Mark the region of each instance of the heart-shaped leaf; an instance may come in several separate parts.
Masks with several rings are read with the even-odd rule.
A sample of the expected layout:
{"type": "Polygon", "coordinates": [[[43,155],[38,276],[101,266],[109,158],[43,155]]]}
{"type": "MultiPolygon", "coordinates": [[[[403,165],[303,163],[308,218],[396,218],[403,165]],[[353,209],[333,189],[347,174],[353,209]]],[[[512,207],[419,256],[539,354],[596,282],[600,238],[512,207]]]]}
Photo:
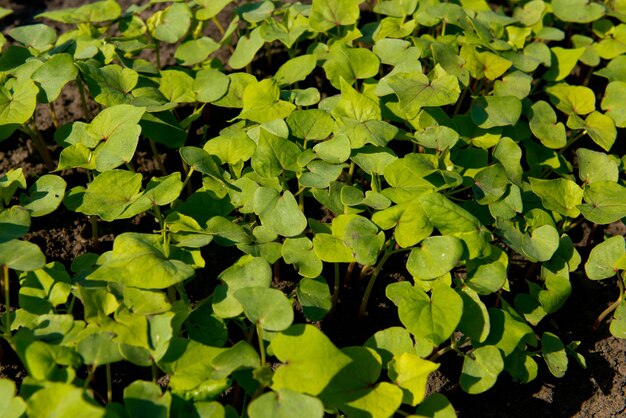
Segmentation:
{"type": "Polygon", "coordinates": [[[320,331],[311,325],[305,324],[297,324],[276,335],[270,344],[270,348],[276,357],[282,364],[276,369],[272,378],[272,389],[277,390],[284,388],[314,396],[319,395],[334,377],[351,362],[350,357],[343,353],[320,331]]]}
{"type": "Polygon", "coordinates": [[[194,274],[194,267],[182,261],[169,258],[167,244],[163,244],[161,235],[144,234],[128,232],[118,235],[114,241],[112,254],[103,265],[87,276],[88,280],[114,282],[142,289],[163,289],[185,280],[194,274]]]}
{"type": "Polygon", "coordinates": [[[530,127],[534,135],[539,138],[542,144],[547,147],[553,149],[558,149],[564,147],[567,141],[565,127],[562,122],[557,122],[557,117],[552,107],[546,101],[537,101],[531,106],[532,114],[530,120],[530,127]]]}
{"type": "Polygon", "coordinates": [[[504,362],[502,354],[500,350],[493,346],[484,346],[476,349],[466,356],[463,363],[462,373],[460,379],[460,385],[465,392],[472,394],[477,394],[485,392],[495,384],[499,374],[504,370],[504,362]]]}
{"type": "Polygon", "coordinates": [[[291,304],[284,294],[279,290],[270,288],[250,287],[246,287],[236,291],[235,296],[243,307],[244,313],[251,322],[258,324],[264,329],[270,331],[282,331],[288,328],[293,321],[293,310],[291,304]]]}
{"type": "Polygon", "coordinates": [[[584,192],[583,196],[585,203],[578,206],[578,208],[586,219],[597,224],[609,224],[617,221],[622,218],[626,217],[626,188],[613,181],[599,181],[586,186],[584,192]]]}
{"type": "Polygon", "coordinates": [[[404,391],[403,403],[415,406],[423,401],[426,393],[426,387],[428,378],[430,374],[439,368],[439,364],[423,359],[415,354],[407,353],[402,353],[394,357],[389,364],[389,378],[400,387],[404,391]]]}
{"type": "Polygon", "coordinates": [[[591,251],[589,257],[585,265],[585,272],[590,280],[600,280],[612,277],[616,274],[619,269],[626,267],[626,261],[623,256],[626,254],[625,241],[624,236],[614,236],[597,245],[591,251]]]}
{"type": "Polygon", "coordinates": [[[322,418],[324,414],[324,410],[322,402],[318,399],[283,387],[275,392],[269,392],[260,396],[250,403],[248,410],[248,414],[250,418],[290,418],[296,415],[303,418],[322,418]]]}
{"type": "Polygon", "coordinates": [[[433,280],[447,273],[453,269],[461,259],[463,252],[463,247],[462,243],[458,238],[451,236],[433,236],[423,240],[418,248],[412,249],[408,259],[406,267],[413,277],[417,280],[433,280]]]}

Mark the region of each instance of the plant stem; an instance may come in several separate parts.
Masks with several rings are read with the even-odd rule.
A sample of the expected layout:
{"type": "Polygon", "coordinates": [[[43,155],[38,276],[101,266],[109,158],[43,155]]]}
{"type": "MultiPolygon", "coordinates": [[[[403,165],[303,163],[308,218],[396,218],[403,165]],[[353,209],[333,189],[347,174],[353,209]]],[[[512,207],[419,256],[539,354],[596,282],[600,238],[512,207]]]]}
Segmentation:
{"type": "Polygon", "coordinates": [[[107,389],[107,403],[111,403],[112,401],[112,385],[111,370],[111,366],[108,362],[105,366],[106,371],[107,389]]]}
{"type": "Polygon", "coordinates": [[[334,285],[331,305],[331,309],[329,315],[333,313],[334,313],[339,298],[340,284],[340,268],[339,263],[334,263],[334,285]]]}
{"type": "Polygon", "coordinates": [[[81,106],[83,111],[85,120],[88,122],[91,120],[91,115],[88,107],[84,88],[83,84],[82,77],[78,76],[76,80],[79,92],[81,102],[81,106]]]}
{"type": "Polygon", "coordinates": [[[33,142],[33,144],[42,158],[47,168],[51,171],[55,169],[56,167],[54,163],[44,140],[36,126],[34,119],[30,119],[29,125],[23,125],[20,130],[25,133],[30,137],[33,142]]]}
{"type": "Polygon", "coordinates": [[[154,46],[156,61],[157,67],[160,71],[161,67],[160,46],[160,41],[157,39],[153,39],[155,46],[154,46]]]}
{"type": "Polygon", "coordinates": [[[95,362],[91,367],[86,378],[84,383],[83,388],[85,390],[87,389],[94,375],[98,365],[95,362]]]}
{"type": "Polygon", "coordinates": [[[158,377],[158,369],[156,365],[153,360],[151,366],[152,378],[152,382],[155,383],[157,383],[158,377]]]}
{"type": "Polygon", "coordinates": [[[366,315],[367,305],[373,288],[376,280],[382,268],[388,259],[393,253],[393,249],[395,244],[394,238],[391,238],[388,242],[383,256],[374,269],[371,276],[367,286],[365,292],[359,311],[359,318],[363,319],[366,315]]]}
{"type": "Polygon", "coordinates": [[[92,245],[97,246],[98,244],[98,221],[96,215],[90,215],[90,219],[92,230],[92,238],[91,236],[92,241],[92,245]]]}
{"type": "Polygon", "coordinates": [[[565,146],[558,151],[559,154],[564,154],[562,153],[566,150],[578,140],[586,134],[586,130],[582,130],[582,131],[568,140],[565,146]]]}
{"type": "Polygon", "coordinates": [[[164,176],[168,174],[160,154],[158,152],[155,142],[151,139],[150,138],[149,142],[153,155],[161,172],[164,176]]]}
{"type": "Polygon", "coordinates": [[[350,186],[352,183],[353,173],[354,175],[355,164],[353,160],[352,162],[351,160],[350,165],[346,179],[346,184],[350,186]]]}
{"type": "Polygon", "coordinates": [[[58,129],[60,124],[56,111],[55,112],[54,102],[50,102],[49,105],[51,116],[52,121],[55,128],[58,129]]]}
{"type": "Polygon", "coordinates": [[[188,166],[183,160],[182,162],[183,168],[183,172],[187,173],[185,179],[183,183],[183,188],[185,188],[186,186],[187,192],[189,196],[194,193],[193,192],[193,191],[190,184],[189,185],[189,181],[194,170],[193,168],[188,166]]]}
{"type": "Polygon", "coordinates": [[[617,308],[621,303],[623,299],[624,295],[624,289],[623,278],[619,277],[619,273],[617,276],[618,277],[619,295],[618,299],[614,302],[598,316],[593,325],[592,328],[593,331],[596,331],[604,319],[610,314],[617,309],[617,308]]]}
{"type": "Polygon", "coordinates": [[[258,339],[259,349],[261,360],[261,367],[265,366],[266,362],[266,356],[264,343],[262,329],[259,322],[257,322],[256,327],[257,335],[258,339]]]}
{"type": "Polygon", "coordinates": [[[4,295],[4,307],[5,311],[3,316],[4,334],[4,339],[9,340],[11,335],[10,328],[11,323],[10,314],[10,291],[9,274],[9,270],[8,265],[4,264],[2,267],[2,280],[4,295]]]}
{"type": "Polygon", "coordinates": [[[455,348],[451,345],[449,345],[439,350],[432,355],[428,360],[434,362],[440,357],[448,352],[455,350],[453,349],[455,348]]]}
{"type": "Polygon", "coordinates": [[[214,17],[213,15],[212,20],[213,22],[222,36],[225,34],[225,31],[223,27],[215,15],[214,17]]]}
{"type": "Polygon", "coordinates": [[[356,265],[356,262],[351,262],[348,266],[346,270],[346,272],[344,276],[344,287],[348,287],[349,286],[351,277],[353,272],[356,265]]]}

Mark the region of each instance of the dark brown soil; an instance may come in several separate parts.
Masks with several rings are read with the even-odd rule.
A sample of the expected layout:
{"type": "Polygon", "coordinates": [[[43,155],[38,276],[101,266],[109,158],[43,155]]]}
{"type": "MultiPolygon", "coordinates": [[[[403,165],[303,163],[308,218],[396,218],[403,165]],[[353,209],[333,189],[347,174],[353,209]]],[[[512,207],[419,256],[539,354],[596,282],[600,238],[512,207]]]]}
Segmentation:
{"type": "MultiPolygon", "coordinates": [[[[482,417],[536,418],[549,417],[605,418],[626,416],[626,341],[610,336],[607,324],[603,324],[596,333],[591,330],[596,316],[617,297],[618,292],[612,283],[592,282],[579,272],[572,276],[572,295],[566,304],[545,327],[559,335],[565,343],[581,340],[579,351],[587,360],[587,369],[583,369],[570,358],[570,365],[564,378],[557,379],[550,375],[542,361],[538,359],[540,371],[538,378],[526,385],[519,385],[503,374],[494,388],[482,395],[467,395],[456,385],[463,361],[450,352],[442,357],[442,368],[430,377],[429,390],[443,393],[449,398],[461,418],[482,417]]],[[[49,261],[60,261],[69,267],[74,257],[89,251],[101,252],[110,249],[114,235],[126,230],[150,231],[157,226],[149,216],[137,217],[127,222],[100,223],[100,238],[96,244],[91,239],[91,225],[85,216],[71,212],[62,206],[53,214],[39,219],[35,218],[27,238],[41,247],[49,261]]],[[[377,330],[399,324],[395,307],[383,295],[386,284],[408,277],[404,267],[404,256],[396,255],[379,277],[369,305],[369,316],[364,320],[359,320],[356,315],[366,283],[358,281],[358,271],[353,272],[350,285],[341,289],[339,309],[331,319],[318,324],[338,346],[360,345],[377,330]]],[[[0,174],[13,167],[22,167],[29,180],[46,172],[45,166],[29,140],[16,134],[0,144],[0,174]]],[[[34,23],[33,16],[45,10],[76,6],[85,3],[79,0],[0,0],[0,5],[15,10],[13,17],[0,22],[0,28],[4,32],[13,26],[34,23]]],[[[62,124],[82,118],[78,93],[74,86],[67,86],[54,106],[62,124]]],[[[8,377],[20,383],[26,373],[9,348],[2,344],[0,348],[0,377],[8,377]]],[[[146,144],[141,144],[136,160],[137,170],[147,175],[160,175],[146,144]]],[[[624,234],[626,227],[620,223],[610,226],[611,231],[596,231],[597,238],[581,228],[581,252],[585,261],[587,249],[602,238],[602,232],[624,234]]],[[[219,272],[228,265],[231,255],[209,250],[205,257],[211,274],[219,272]]],[[[48,106],[38,106],[37,123],[49,144],[54,144],[48,106]]],[[[63,173],[70,186],[83,183],[84,173],[77,172],[63,173]]],[[[124,370],[115,370],[116,382],[130,381],[146,376],[123,376],[124,370]]],[[[123,7],[143,1],[119,0],[123,7]]],[[[292,289],[293,282],[276,284],[281,288],[292,289]]],[[[49,145],[54,155],[56,146],[49,145]]],[[[330,280],[333,272],[325,272],[330,280]]]]}

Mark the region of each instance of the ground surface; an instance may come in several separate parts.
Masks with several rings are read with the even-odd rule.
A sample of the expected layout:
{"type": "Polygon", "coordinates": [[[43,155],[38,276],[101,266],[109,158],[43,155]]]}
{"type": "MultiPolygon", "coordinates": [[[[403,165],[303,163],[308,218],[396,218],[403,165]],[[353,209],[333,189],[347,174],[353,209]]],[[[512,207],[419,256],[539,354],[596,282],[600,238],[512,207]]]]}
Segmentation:
{"type": "MultiPolygon", "coordinates": [[[[481,395],[467,395],[456,384],[461,370],[462,360],[455,361],[453,352],[442,357],[442,369],[433,374],[429,383],[429,390],[444,393],[456,407],[459,417],[521,417],[554,417],[605,418],[626,416],[626,341],[609,336],[608,324],[603,324],[596,333],[591,330],[596,316],[617,297],[617,289],[610,283],[592,282],[579,273],[572,278],[573,286],[572,294],[566,305],[555,315],[548,328],[556,330],[565,343],[581,340],[579,351],[586,357],[587,370],[571,361],[565,378],[557,379],[549,374],[545,365],[540,363],[540,373],[537,379],[526,385],[517,384],[503,374],[493,389],[481,395]],[[585,309],[585,305],[595,307],[599,311],[585,309]]],[[[76,256],[88,251],[105,251],[111,248],[113,237],[128,228],[149,232],[153,227],[152,220],[138,217],[126,223],[102,224],[98,244],[90,240],[90,225],[86,217],[60,207],[53,215],[40,219],[35,218],[27,238],[41,247],[49,261],[56,260],[68,265],[76,256]]],[[[396,311],[383,294],[385,281],[399,280],[405,273],[402,256],[396,261],[386,268],[377,285],[379,292],[373,295],[369,318],[359,322],[355,315],[360,300],[341,299],[340,310],[330,319],[319,325],[338,346],[361,344],[377,329],[397,324],[396,311]]],[[[0,144],[0,174],[13,167],[23,167],[27,178],[33,178],[45,172],[45,167],[29,140],[15,135],[0,144]]],[[[13,19],[5,19],[0,25],[3,32],[13,26],[33,23],[33,16],[47,9],[77,6],[85,2],[77,0],[52,0],[14,1],[0,0],[0,6],[12,8],[15,12],[13,19]]],[[[67,123],[82,115],[78,95],[73,86],[69,86],[55,105],[61,123],[67,123]]],[[[24,376],[24,370],[8,349],[0,350],[0,374],[20,381],[24,376]]],[[[137,170],[147,175],[160,175],[149,149],[140,147],[137,156],[137,170]]],[[[600,240],[604,231],[598,230],[592,234],[588,231],[580,237],[578,248],[585,261],[588,250],[600,240]]],[[[53,144],[49,110],[42,106],[37,113],[37,123],[49,144],[53,144]]],[[[66,171],[63,175],[71,188],[73,176],[77,183],[84,182],[83,173],[66,171]]],[[[228,265],[224,255],[213,254],[216,274],[228,265]]],[[[626,232],[626,227],[620,223],[611,226],[613,234],[626,232]]],[[[362,289],[345,289],[341,295],[362,295],[362,289]]],[[[121,372],[117,382],[130,381],[144,376],[126,376],[121,372]]],[[[276,283],[281,289],[293,287],[291,282],[276,283]]],[[[353,275],[351,287],[363,287],[353,275]]],[[[132,0],[119,0],[123,7],[132,4],[132,0]]],[[[512,282],[523,282],[523,278],[511,277],[512,282]]],[[[205,256],[206,261],[211,264],[211,258],[205,256]]]]}

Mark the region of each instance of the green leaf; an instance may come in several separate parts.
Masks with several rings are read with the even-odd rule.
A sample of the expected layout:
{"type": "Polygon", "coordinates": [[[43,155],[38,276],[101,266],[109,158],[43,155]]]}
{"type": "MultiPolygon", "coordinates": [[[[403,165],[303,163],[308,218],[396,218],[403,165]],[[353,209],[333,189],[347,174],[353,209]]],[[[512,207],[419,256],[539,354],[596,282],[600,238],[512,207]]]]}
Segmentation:
{"type": "Polygon", "coordinates": [[[198,101],[204,103],[214,102],[225,96],[229,88],[231,79],[223,73],[214,69],[205,69],[197,72],[192,87],[198,101]]]}
{"type": "Polygon", "coordinates": [[[29,189],[30,196],[21,195],[20,202],[22,206],[29,210],[32,217],[40,217],[52,213],[60,204],[64,197],[66,186],[66,182],[61,177],[54,175],[47,174],[40,177],[29,189]]]}
{"type": "Polygon", "coordinates": [[[576,206],[582,204],[583,191],[576,183],[571,180],[562,178],[549,180],[530,178],[530,183],[533,193],[540,197],[545,208],[555,211],[565,216],[573,218],[577,217],[581,213],[576,206]]]}
{"type": "Polygon", "coordinates": [[[568,360],[564,345],[557,336],[549,332],[544,332],[541,337],[542,355],[550,371],[555,377],[560,378],[564,376],[568,365],[568,360]]]}
{"type": "Polygon", "coordinates": [[[454,236],[462,240],[465,244],[469,253],[469,259],[479,257],[485,252],[489,250],[490,233],[486,231],[478,219],[469,212],[449,200],[441,194],[437,193],[423,193],[418,198],[432,225],[439,230],[441,234],[454,236]]]}
{"type": "Polygon", "coordinates": [[[522,238],[521,245],[521,252],[530,260],[534,262],[541,261],[545,261],[549,260],[558,248],[559,244],[559,236],[557,230],[551,225],[543,225],[533,230],[531,234],[526,233],[522,238]]]}
{"type": "Polygon", "coordinates": [[[593,91],[587,87],[583,86],[571,86],[564,83],[560,83],[553,86],[545,88],[552,102],[558,109],[567,114],[573,113],[581,115],[589,114],[595,110],[595,96],[593,91]]]}
{"type": "Polygon", "coordinates": [[[465,356],[460,382],[461,388],[466,392],[472,394],[477,394],[485,392],[489,389],[496,383],[498,376],[504,369],[504,362],[502,354],[500,350],[493,346],[484,346],[476,349],[469,354],[465,356]]]}
{"type": "Polygon", "coordinates": [[[263,187],[259,187],[254,194],[254,210],[261,220],[262,224],[269,227],[279,235],[287,237],[292,237],[298,235],[303,232],[307,225],[306,218],[300,209],[296,200],[290,191],[285,191],[282,196],[275,189],[263,187]]]}
{"type": "Polygon", "coordinates": [[[57,37],[56,33],[54,29],[44,24],[32,24],[34,25],[19,26],[10,30],[7,34],[28,48],[33,48],[39,52],[43,52],[47,51],[53,47],[57,37]]]}
{"type": "Polygon", "coordinates": [[[351,146],[349,138],[343,135],[337,135],[330,139],[319,143],[313,147],[314,152],[324,161],[331,164],[340,164],[346,161],[350,157],[351,151],[351,146]]]}
{"type": "MultiPolygon", "coordinates": [[[[481,344],[485,346],[495,346],[501,350],[505,357],[508,357],[516,348],[520,343],[524,342],[528,343],[530,339],[535,344],[535,338],[533,329],[524,322],[522,318],[518,316],[514,316],[505,310],[494,308],[489,308],[489,315],[491,327],[489,337],[481,344]]],[[[509,309],[512,309],[507,305],[505,306],[509,309]]]]}
{"type": "Polygon", "coordinates": [[[350,357],[343,353],[319,330],[311,325],[303,324],[296,324],[275,336],[271,343],[270,348],[278,360],[282,363],[274,372],[271,385],[272,389],[279,390],[284,388],[314,396],[319,395],[335,376],[346,366],[351,362],[350,357]]]}
{"type": "Polygon", "coordinates": [[[516,124],[521,114],[522,108],[521,102],[517,97],[511,96],[485,96],[478,99],[471,110],[471,115],[473,122],[481,128],[486,129],[503,126],[512,126],[516,124]]]}
{"type": "Polygon", "coordinates": [[[622,268],[620,259],[626,254],[625,241],[624,236],[614,236],[607,239],[603,242],[595,246],[591,251],[588,259],[584,267],[588,278],[592,280],[601,280],[615,276],[620,268],[622,268]]]}
{"type": "Polygon", "coordinates": [[[607,85],[604,96],[601,103],[602,110],[605,110],[605,115],[609,116],[614,122],[617,127],[622,128],[626,127],[626,104],[623,99],[623,98],[626,93],[626,82],[622,81],[613,81],[607,85]]]}
{"type": "Polygon", "coordinates": [[[456,418],[457,415],[453,406],[445,396],[439,393],[433,393],[418,406],[415,414],[416,418],[456,418]]]}
{"type": "Polygon", "coordinates": [[[279,175],[285,170],[294,171],[298,171],[297,161],[301,151],[299,146],[293,142],[273,134],[262,128],[261,127],[255,153],[252,157],[251,165],[255,172],[262,177],[269,178],[275,177],[279,175]]]}
{"type": "Polygon", "coordinates": [[[558,19],[567,22],[586,23],[595,21],[601,18],[605,13],[605,9],[603,5],[585,0],[552,0],[551,4],[553,12],[558,19]]]}
{"type": "Polygon", "coordinates": [[[57,99],[63,87],[69,82],[75,79],[78,74],[78,70],[74,64],[74,61],[71,55],[63,53],[54,55],[40,66],[32,75],[32,80],[39,84],[41,90],[38,97],[39,102],[50,103],[57,99]]]}
{"type": "Polygon", "coordinates": [[[354,24],[358,19],[360,14],[359,5],[364,0],[349,0],[338,2],[331,0],[315,0],[312,4],[309,22],[312,29],[319,32],[325,32],[337,26],[345,26],[354,24]]]}
{"type": "Polygon", "coordinates": [[[119,283],[142,289],[163,289],[185,280],[195,274],[192,266],[182,261],[169,258],[168,249],[163,243],[160,235],[145,234],[126,232],[117,236],[113,244],[113,250],[109,258],[93,272],[86,277],[90,280],[96,280],[119,283]]]}
{"type": "Polygon", "coordinates": [[[5,418],[19,418],[25,415],[24,414],[26,409],[26,404],[22,398],[16,395],[16,387],[14,382],[7,378],[2,378],[0,381],[0,417],[5,418]]]}
{"type": "Polygon", "coordinates": [[[423,240],[418,248],[413,248],[410,253],[406,266],[409,272],[415,280],[433,280],[451,271],[457,265],[461,258],[463,253],[463,247],[462,243],[458,238],[451,236],[433,236],[423,240]]]}
{"type": "Polygon", "coordinates": [[[0,138],[3,139],[7,137],[20,125],[24,124],[32,115],[35,109],[38,89],[34,82],[27,78],[19,80],[15,79],[10,79],[4,84],[4,88],[0,86],[0,114],[1,126],[10,125],[16,125],[8,132],[4,131],[0,132],[0,138]]]}
{"type": "Polygon", "coordinates": [[[138,418],[149,415],[153,417],[165,418],[169,416],[172,399],[171,392],[162,393],[161,387],[155,383],[146,381],[136,380],[124,389],[124,402],[130,418],[138,418]]]}
{"type": "Polygon", "coordinates": [[[441,151],[447,148],[450,149],[459,141],[459,135],[455,130],[445,126],[431,126],[433,127],[428,127],[422,131],[416,132],[415,139],[418,144],[426,148],[436,149],[437,151],[441,151]]]}
{"type": "Polygon", "coordinates": [[[120,217],[129,206],[139,199],[141,195],[140,190],[143,176],[139,173],[134,173],[124,170],[110,170],[102,173],[95,178],[88,186],[82,198],[82,202],[76,211],[89,215],[99,215],[102,219],[110,222],[120,217]]]}
{"type": "Polygon", "coordinates": [[[265,41],[262,36],[261,27],[257,27],[250,32],[249,36],[243,35],[238,41],[235,50],[229,58],[228,63],[232,69],[241,69],[245,67],[253,60],[257,53],[265,43],[265,41]]]}
{"type": "Polygon", "coordinates": [[[559,47],[551,47],[552,59],[552,64],[550,68],[544,76],[545,79],[551,81],[560,81],[564,79],[570,74],[585,51],[585,48],[567,49],[559,47]]]}
{"type": "Polygon", "coordinates": [[[321,274],[323,266],[322,262],[315,254],[313,250],[313,243],[307,237],[302,237],[298,238],[288,238],[283,242],[282,251],[282,256],[286,264],[293,264],[296,269],[301,276],[311,278],[316,278],[321,274]]]}
{"type": "Polygon", "coordinates": [[[48,417],[65,417],[88,418],[97,418],[105,416],[105,411],[102,407],[98,406],[94,400],[88,397],[84,390],[67,383],[55,383],[51,382],[43,388],[34,393],[28,400],[26,410],[27,416],[48,417]]]}
{"type": "MultiPolygon", "coordinates": [[[[578,158],[578,172],[580,180],[587,184],[589,184],[600,181],[617,182],[619,175],[618,161],[605,153],[590,150],[583,148],[579,148],[575,151],[578,158]]],[[[587,191],[585,188],[585,194],[587,191]]]]}
{"type": "Polygon", "coordinates": [[[304,278],[299,281],[296,293],[304,314],[310,321],[315,321],[323,319],[330,311],[332,307],[331,295],[328,285],[322,276],[312,279],[304,278]]]}
{"type": "Polygon", "coordinates": [[[288,328],[293,321],[293,310],[291,304],[284,294],[279,290],[270,288],[250,287],[240,289],[235,292],[235,296],[243,307],[244,313],[248,319],[253,323],[259,324],[264,329],[270,331],[282,331],[288,328]]]}
{"type": "Polygon", "coordinates": [[[212,103],[218,106],[230,108],[239,108],[243,107],[243,101],[242,99],[245,88],[250,84],[254,84],[257,82],[255,77],[253,75],[239,72],[240,73],[233,73],[228,75],[230,82],[226,95],[212,103]]]}
{"type": "Polygon", "coordinates": [[[366,342],[363,346],[375,349],[380,356],[381,356],[383,368],[387,368],[387,364],[391,361],[393,357],[405,353],[410,353],[414,352],[414,344],[410,334],[406,328],[400,327],[392,327],[378,331],[371,337],[366,342]]]}
{"type": "Polygon", "coordinates": [[[190,40],[185,42],[178,47],[174,55],[175,59],[182,65],[187,66],[192,66],[206,60],[208,56],[220,48],[220,44],[209,37],[204,36],[197,39],[190,40]]]}
{"type": "Polygon", "coordinates": [[[473,340],[479,342],[484,342],[488,336],[490,331],[490,321],[488,312],[486,307],[476,292],[468,288],[465,288],[459,293],[463,302],[463,313],[460,321],[458,325],[458,329],[473,340]]]}
{"type": "Polygon", "coordinates": [[[613,181],[600,181],[587,185],[585,188],[583,196],[585,203],[577,206],[586,219],[594,223],[603,225],[618,221],[620,219],[626,217],[626,188],[613,181]]]}
{"type": "Polygon", "coordinates": [[[29,211],[21,206],[16,205],[7,209],[0,211],[0,243],[3,242],[21,237],[27,233],[31,224],[31,216],[29,211]]]}
{"type": "Polygon", "coordinates": [[[244,131],[236,130],[225,132],[223,131],[219,136],[206,142],[203,148],[211,155],[218,157],[222,164],[226,163],[231,165],[235,165],[250,160],[256,149],[256,144],[244,131]]]}
{"type": "Polygon", "coordinates": [[[403,390],[403,403],[415,406],[423,401],[426,394],[427,381],[430,374],[439,368],[439,364],[423,359],[415,354],[409,353],[403,353],[393,357],[389,364],[389,378],[403,390]]]}
{"type": "Polygon", "coordinates": [[[399,107],[409,120],[415,118],[423,107],[440,107],[449,104],[455,104],[460,95],[460,89],[457,78],[454,75],[448,74],[442,71],[441,75],[433,80],[429,80],[427,76],[420,72],[402,73],[396,74],[389,78],[389,85],[399,99],[399,107]]]}
{"type": "Polygon", "coordinates": [[[111,332],[97,332],[87,336],[79,341],[76,347],[76,351],[80,354],[85,364],[98,366],[118,362],[123,360],[123,357],[120,351],[120,344],[114,340],[115,334],[111,332]]]}
{"type": "Polygon", "coordinates": [[[72,24],[83,23],[89,22],[94,23],[102,22],[117,19],[121,14],[121,9],[116,0],[104,0],[85,5],[75,8],[64,8],[60,10],[55,10],[38,14],[35,18],[46,18],[55,21],[72,24]]]}
{"type": "Polygon", "coordinates": [[[587,133],[593,140],[597,144],[605,150],[609,151],[613,145],[617,137],[617,131],[613,120],[608,116],[599,112],[595,111],[588,115],[584,122],[584,127],[587,133]]]}
{"type": "Polygon", "coordinates": [[[243,108],[239,117],[260,123],[264,123],[276,119],[285,119],[295,108],[294,104],[280,100],[280,90],[276,81],[271,79],[267,79],[254,84],[249,84],[245,89],[243,95],[243,108]]]}
{"type": "Polygon", "coordinates": [[[175,43],[183,38],[188,31],[191,25],[191,12],[186,3],[175,3],[163,10],[155,12],[147,21],[148,28],[153,37],[161,41],[169,43],[175,43]]]}
{"type": "Polygon", "coordinates": [[[289,127],[291,134],[296,137],[306,140],[321,140],[327,138],[332,132],[334,125],[334,120],[327,112],[317,109],[311,109],[309,110],[295,110],[287,117],[286,122],[289,127]]]}
{"type": "Polygon", "coordinates": [[[565,127],[562,122],[557,122],[557,116],[552,107],[546,101],[536,101],[531,108],[532,110],[529,123],[530,128],[535,136],[540,139],[541,143],[545,146],[552,149],[558,149],[564,147],[567,141],[565,127]]]}
{"type": "Polygon", "coordinates": [[[97,115],[85,129],[86,133],[90,138],[90,140],[96,140],[98,144],[94,151],[95,167],[98,171],[103,172],[113,169],[132,160],[137,146],[141,128],[138,123],[144,113],[145,109],[129,105],[116,105],[105,109],[97,115]]]}
{"type": "Polygon", "coordinates": [[[440,284],[433,289],[431,298],[419,288],[412,288],[410,293],[399,300],[399,317],[401,321],[412,334],[419,339],[425,339],[437,346],[450,337],[456,328],[462,316],[463,302],[460,296],[446,284],[440,284]]]}
{"type": "Polygon", "coordinates": [[[316,67],[317,59],[315,55],[311,54],[305,54],[291,59],[287,61],[279,67],[273,77],[275,79],[279,86],[287,86],[304,80],[316,67]]]}
{"type": "MultiPolygon", "coordinates": [[[[377,56],[369,50],[364,48],[353,48],[348,46],[343,42],[336,42],[331,47],[326,61],[323,65],[324,70],[328,79],[335,88],[344,90],[341,84],[341,78],[349,85],[353,85],[356,80],[369,78],[375,76],[378,72],[380,62],[377,56]]],[[[348,3],[354,0],[347,0],[348,3]]],[[[325,2],[330,0],[321,0],[325,2]]]]}
{"type": "Polygon", "coordinates": [[[493,96],[512,96],[521,100],[528,96],[531,90],[531,83],[534,79],[530,76],[520,71],[515,71],[502,78],[503,79],[494,81],[493,96]]]}
{"type": "Polygon", "coordinates": [[[171,102],[176,103],[186,103],[195,102],[196,98],[194,91],[194,81],[192,77],[183,71],[175,70],[166,70],[161,72],[161,78],[159,88],[160,92],[171,102]]]}
{"type": "Polygon", "coordinates": [[[217,180],[222,180],[220,169],[215,160],[208,152],[201,148],[189,146],[179,148],[179,152],[183,160],[188,164],[190,168],[217,180]]]}
{"type": "Polygon", "coordinates": [[[476,202],[482,205],[493,203],[500,199],[506,191],[509,184],[509,179],[504,167],[500,164],[494,164],[480,170],[475,176],[473,189],[476,200],[476,202]]]}
{"type": "Polygon", "coordinates": [[[612,335],[619,338],[624,338],[626,335],[626,302],[623,298],[622,301],[619,305],[615,311],[614,316],[610,324],[609,328],[612,335]]]}
{"type": "Polygon", "coordinates": [[[41,268],[45,265],[45,256],[37,245],[29,242],[13,239],[0,243],[0,265],[6,265],[8,268],[21,271],[32,271],[41,268]]]}
{"type": "Polygon", "coordinates": [[[334,263],[347,263],[354,262],[355,260],[352,249],[347,246],[342,240],[329,234],[319,233],[313,237],[313,243],[315,254],[323,261],[334,263]]]}
{"type": "Polygon", "coordinates": [[[218,287],[215,292],[212,303],[215,314],[222,318],[231,318],[243,313],[243,308],[234,295],[237,290],[248,287],[268,288],[272,279],[272,271],[266,260],[259,257],[244,256],[234,264],[229,267],[217,276],[225,284],[218,287]]]}
{"type": "Polygon", "coordinates": [[[274,392],[269,392],[260,396],[251,402],[248,408],[248,416],[251,418],[290,418],[296,416],[303,418],[322,418],[324,415],[324,408],[322,403],[319,399],[296,392],[285,387],[274,392]]]}

